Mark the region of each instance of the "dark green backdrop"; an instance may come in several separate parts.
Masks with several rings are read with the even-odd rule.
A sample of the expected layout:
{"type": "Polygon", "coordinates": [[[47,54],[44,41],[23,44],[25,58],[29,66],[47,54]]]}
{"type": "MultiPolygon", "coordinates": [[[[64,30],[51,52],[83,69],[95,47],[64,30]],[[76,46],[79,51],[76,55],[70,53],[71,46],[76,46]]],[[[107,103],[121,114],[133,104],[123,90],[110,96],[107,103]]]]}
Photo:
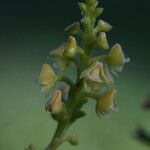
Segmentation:
{"type": "MultiPolygon", "coordinates": [[[[39,75],[42,64],[49,61],[47,57],[49,51],[65,41],[66,37],[63,31],[65,27],[73,22],[81,19],[80,13],[77,4],[78,0],[13,0],[1,0],[0,3],[0,134],[0,149],[5,150],[22,150],[27,144],[32,143],[36,145],[38,149],[42,149],[47,144],[51,137],[55,127],[55,123],[50,119],[48,114],[44,110],[44,104],[46,100],[40,90],[37,84],[33,82],[33,78],[39,75]]],[[[101,119],[96,118],[94,107],[94,102],[90,101],[84,108],[88,115],[84,119],[77,122],[69,131],[76,134],[79,139],[80,143],[79,147],[73,148],[68,144],[64,144],[60,150],[74,149],[99,150],[124,150],[128,149],[137,150],[146,150],[149,148],[135,140],[133,134],[136,127],[142,125],[150,131],[150,119],[149,121],[150,112],[142,110],[141,105],[144,101],[146,96],[150,94],[150,38],[150,17],[149,0],[137,1],[139,0],[113,0],[101,0],[100,5],[105,8],[102,18],[114,26],[113,30],[107,35],[111,44],[118,42],[122,44],[125,54],[131,58],[131,62],[127,65],[117,81],[117,85],[119,93],[118,104],[121,112],[109,115],[101,119]]]]}

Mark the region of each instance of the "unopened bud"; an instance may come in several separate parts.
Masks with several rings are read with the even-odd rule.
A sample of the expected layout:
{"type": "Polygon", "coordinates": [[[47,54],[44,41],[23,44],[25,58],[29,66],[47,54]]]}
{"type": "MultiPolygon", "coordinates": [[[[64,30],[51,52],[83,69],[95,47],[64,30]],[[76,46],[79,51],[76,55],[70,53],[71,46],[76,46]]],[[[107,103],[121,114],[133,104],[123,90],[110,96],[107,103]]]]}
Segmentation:
{"type": "Polygon", "coordinates": [[[105,32],[109,32],[112,28],[112,26],[108,23],[102,20],[101,19],[98,23],[97,27],[94,29],[98,32],[101,31],[105,32]]]}
{"type": "Polygon", "coordinates": [[[86,9],[86,4],[84,3],[79,2],[78,4],[81,11],[84,12],[85,12],[87,8],[86,9]]]}
{"type": "Polygon", "coordinates": [[[77,44],[76,39],[72,36],[71,35],[68,39],[68,40],[66,44],[66,49],[64,53],[64,56],[69,57],[74,57],[76,55],[77,51],[77,44]]]}
{"type": "Polygon", "coordinates": [[[93,6],[94,8],[98,5],[98,1],[96,0],[87,0],[87,4],[90,6],[93,6]]]}
{"type": "Polygon", "coordinates": [[[45,108],[45,110],[51,112],[53,114],[57,114],[61,112],[63,108],[63,102],[61,101],[62,97],[62,92],[59,90],[58,89],[55,93],[53,98],[51,99],[53,100],[50,100],[46,103],[45,108]]]}
{"type": "Polygon", "coordinates": [[[92,12],[92,16],[95,18],[99,17],[103,12],[104,9],[102,8],[97,8],[92,12]]]}
{"type": "Polygon", "coordinates": [[[75,35],[80,33],[80,26],[79,22],[76,22],[72,24],[65,29],[65,31],[66,33],[71,35],[75,35]]]}
{"type": "Polygon", "coordinates": [[[100,48],[104,50],[105,50],[109,49],[109,45],[107,40],[106,33],[104,32],[100,32],[97,39],[97,43],[100,48]]]}
{"type": "Polygon", "coordinates": [[[125,57],[120,44],[115,44],[111,49],[108,55],[108,61],[110,64],[111,65],[114,67],[122,67],[124,64],[126,60],[125,61],[125,57]]]}
{"type": "Polygon", "coordinates": [[[68,141],[70,144],[76,146],[74,145],[78,145],[78,141],[76,137],[74,136],[69,136],[68,139],[68,141]]]}
{"type": "Polygon", "coordinates": [[[42,92],[43,91],[47,91],[48,90],[55,85],[57,78],[53,70],[50,65],[46,64],[44,64],[42,68],[42,71],[41,72],[38,80],[41,87],[42,92]]]}
{"type": "Polygon", "coordinates": [[[117,92],[114,88],[113,90],[108,91],[102,95],[98,101],[97,100],[96,108],[96,112],[98,116],[106,114],[112,111],[118,111],[118,108],[116,106],[116,98],[117,92]]]}
{"type": "Polygon", "coordinates": [[[87,28],[89,28],[90,24],[91,26],[91,21],[90,17],[86,17],[88,16],[84,17],[81,21],[81,24],[87,28]]]}

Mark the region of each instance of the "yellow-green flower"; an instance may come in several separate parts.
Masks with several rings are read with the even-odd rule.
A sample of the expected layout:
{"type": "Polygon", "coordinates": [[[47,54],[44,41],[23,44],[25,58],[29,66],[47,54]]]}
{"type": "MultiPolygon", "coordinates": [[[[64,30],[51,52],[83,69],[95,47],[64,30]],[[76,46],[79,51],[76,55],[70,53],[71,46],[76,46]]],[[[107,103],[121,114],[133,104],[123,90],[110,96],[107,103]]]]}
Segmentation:
{"type": "Polygon", "coordinates": [[[42,92],[43,91],[47,91],[51,89],[50,88],[54,86],[57,79],[57,78],[52,68],[49,64],[44,64],[42,68],[42,71],[41,72],[38,80],[41,87],[42,92]]]}
{"type": "Polygon", "coordinates": [[[61,112],[63,107],[63,103],[61,99],[62,99],[62,92],[59,90],[57,90],[54,95],[52,99],[53,100],[50,100],[46,103],[45,108],[45,110],[51,112],[53,114],[57,114],[61,112]]]}
{"type": "Polygon", "coordinates": [[[126,59],[120,44],[115,44],[111,49],[108,55],[107,54],[107,59],[109,63],[112,67],[117,67],[115,68],[123,67],[125,63],[129,61],[129,59],[126,59]]]}
{"type": "Polygon", "coordinates": [[[98,116],[107,114],[108,113],[112,111],[118,111],[118,108],[116,106],[116,100],[117,92],[114,88],[113,90],[108,91],[102,95],[98,101],[97,100],[96,107],[96,112],[98,116]]]}
{"type": "Polygon", "coordinates": [[[96,82],[101,84],[102,83],[106,85],[108,85],[112,83],[113,83],[113,81],[112,77],[110,78],[111,75],[110,74],[107,68],[107,66],[100,62],[97,61],[95,62],[88,68],[81,73],[80,78],[80,79],[83,78],[86,80],[84,81],[92,80],[90,81],[96,82]]]}
{"type": "Polygon", "coordinates": [[[106,33],[104,32],[100,32],[97,39],[97,43],[100,48],[104,50],[105,50],[109,49],[109,45],[107,40],[106,33]]]}
{"type": "Polygon", "coordinates": [[[73,136],[68,136],[67,138],[69,143],[72,145],[78,145],[78,142],[77,137],[72,135],[73,136]]]}
{"type": "Polygon", "coordinates": [[[65,43],[63,44],[56,49],[54,49],[54,50],[50,52],[49,57],[50,55],[50,59],[54,59],[56,62],[53,64],[58,64],[59,67],[61,71],[63,71],[70,66],[71,62],[71,61],[67,59],[64,55],[64,53],[66,49],[66,44],[65,43]]]}
{"type": "Polygon", "coordinates": [[[64,54],[64,56],[69,58],[74,57],[77,53],[77,44],[76,40],[73,36],[69,36],[68,40],[66,44],[66,48],[64,54]]]}
{"type": "Polygon", "coordinates": [[[105,32],[109,32],[112,28],[112,26],[108,23],[106,21],[100,20],[99,21],[95,29],[96,32],[102,31],[105,32]]]}
{"type": "Polygon", "coordinates": [[[101,83],[103,82],[100,78],[99,74],[102,66],[103,64],[100,62],[94,62],[91,66],[82,72],[80,76],[80,80],[82,78],[89,79],[96,82],[101,83]]]}

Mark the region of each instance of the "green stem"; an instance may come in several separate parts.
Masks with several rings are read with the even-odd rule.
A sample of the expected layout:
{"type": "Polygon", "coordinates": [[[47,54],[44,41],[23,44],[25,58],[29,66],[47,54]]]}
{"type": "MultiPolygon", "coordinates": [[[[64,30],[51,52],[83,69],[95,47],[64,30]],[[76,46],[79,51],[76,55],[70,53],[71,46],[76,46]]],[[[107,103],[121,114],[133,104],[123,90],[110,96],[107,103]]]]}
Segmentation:
{"type": "MultiPolygon", "coordinates": [[[[57,127],[55,131],[54,135],[52,139],[48,145],[45,149],[46,150],[56,150],[58,146],[60,146],[65,140],[65,136],[67,131],[71,124],[70,119],[70,117],[71,119],[74,111],[75,109],[76,111],[76,104],[77,106],[76,99],[72,98],[74,97],[73,94],[75,89],[76,91],[80,89],[77,88],[77,85],[73,85],[75,86],[71,86],[71,94],[68,99],[69,99],[67,105],[66,103],[67,115],[66,113],[67,119],[59,121],[58,122],[57,127]]],[[[61,79],[65,79],[64,77],[61,79]]]]}
{"type": "Polygon", "coordinates": [[[53,137],[52,139],[45,149],[46,150],[56,150],[59,145],[64,141],[64,138],[68,128],[69,128],[69,122],[67,121],[63,121],[65,122],[58,122],[58,124],[53,137]]]}

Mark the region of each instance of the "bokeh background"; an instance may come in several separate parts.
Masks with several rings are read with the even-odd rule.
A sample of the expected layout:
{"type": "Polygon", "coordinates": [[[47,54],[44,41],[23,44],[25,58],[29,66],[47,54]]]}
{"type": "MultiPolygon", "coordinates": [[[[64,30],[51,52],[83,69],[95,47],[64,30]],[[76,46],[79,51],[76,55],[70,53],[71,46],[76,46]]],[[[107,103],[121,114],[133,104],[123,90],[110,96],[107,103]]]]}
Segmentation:
{"type": "MultiPolygon", "coordinates": [[[[45,99],[38,86],[33,80],[40,72],[42,64],[50,62],[47,58],[49,51],[65,41],[66,37],[63,32],[65,27],[70,24],[81,19],[80,12],[77,4],[78,0],[19,0],[1,0],[0,3],[0,150],[19,150],[24,149],[27,145],[31,143],[35,144],[38,150],[42,150],[49,141],[53,133],[56,124],[44,110],[45,99]]],[[[114,26],[113,30],[107,35],[112,44],[118,42],[122,44],[125,54],[131,58],[131,62],[127,64],[117,81],[117,85],[119,93],[119,97],[118,104],[120,108],[120,112],[111,114],[100,119],[96,117],[94,107],[94,102],[90,101],[84,108],[87,113],[86,117],[80,120],[70,129],[69,133],[77,135],[80,145],[75,148],[66,143],[59,150],[71,150],[75,149],[82,150],[84,149],[89,150],[148,150],[149,148],[134,139],[134,132],[137,127],[142,126],[150,131],[150,112],[144,111],[141,106],[145,99],[150,93],[150,36],[150,17],[149,0],[137,1],[139,0],[126,0],[122,1],[118,0],[112,1],[102,0],[100,4],[105,8],[102,18],[110,23],[114,26]]]]}

